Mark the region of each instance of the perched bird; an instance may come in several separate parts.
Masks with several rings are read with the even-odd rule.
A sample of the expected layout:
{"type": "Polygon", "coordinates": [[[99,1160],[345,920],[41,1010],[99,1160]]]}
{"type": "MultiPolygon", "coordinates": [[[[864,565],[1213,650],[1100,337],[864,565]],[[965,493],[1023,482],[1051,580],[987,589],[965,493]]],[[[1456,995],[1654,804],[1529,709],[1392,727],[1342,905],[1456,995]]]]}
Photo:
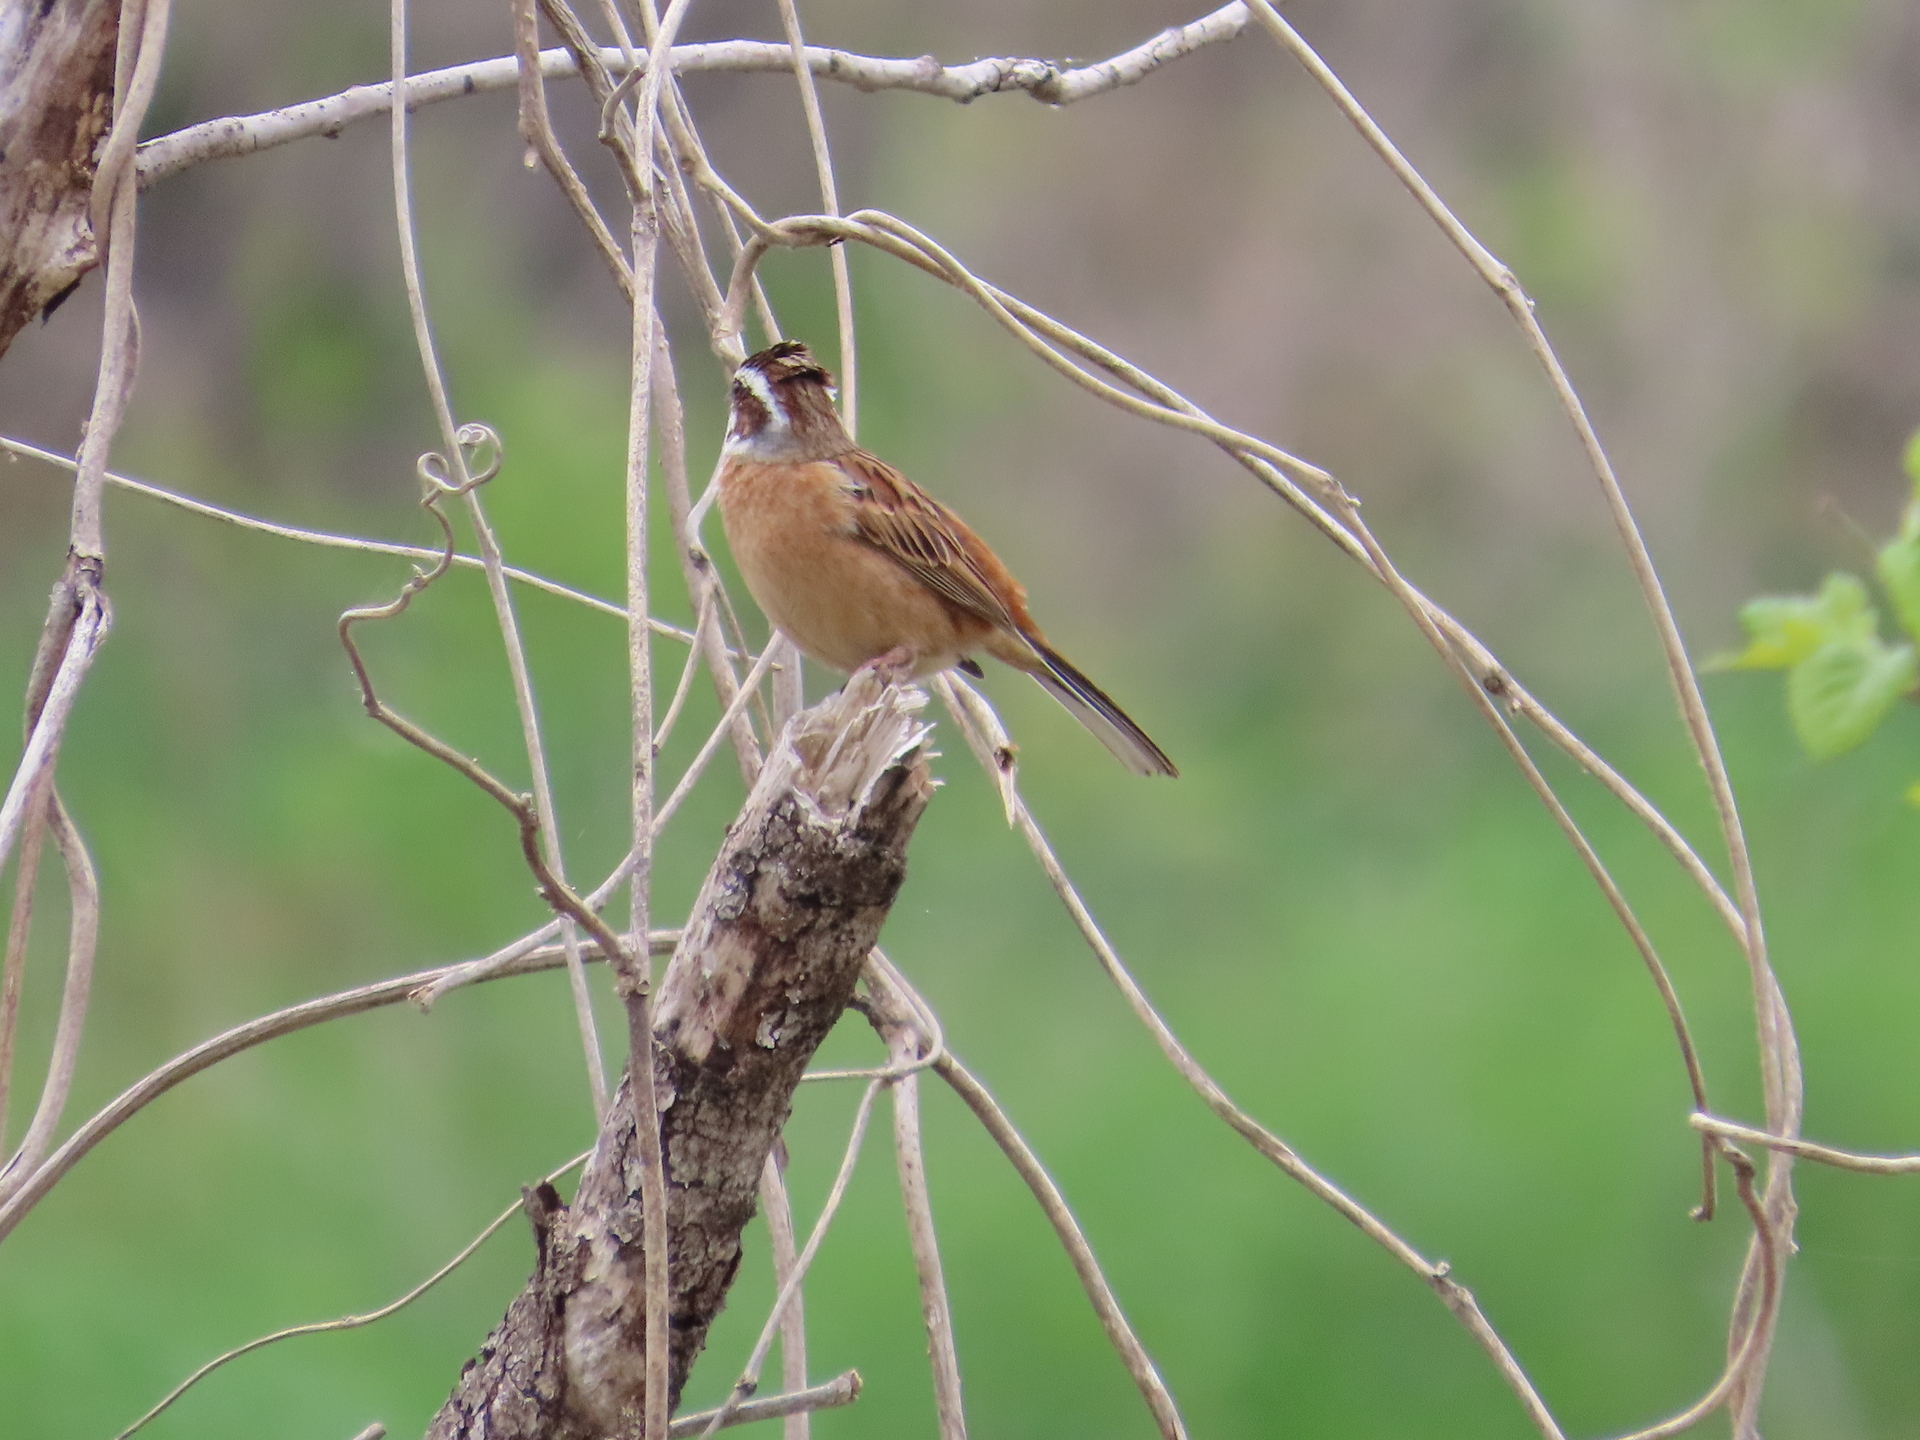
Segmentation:
{"type": "Polygon", "coordinates": [[[904,680],[956,667],[978,677],[974,654],[981,651],[1033,676],[1134,773],[1176,775],[1172,760],[1111,699],[1051,647],[1027,611],[1024,590],[972,528],[896,470],[856,445],[836,412],[832,377],[803,344],[787,340],[749,357],[734,373],[718,494],[725,532],[747,586],[770,621],[808,656],[846,673],[871,663],[904,680]]]}

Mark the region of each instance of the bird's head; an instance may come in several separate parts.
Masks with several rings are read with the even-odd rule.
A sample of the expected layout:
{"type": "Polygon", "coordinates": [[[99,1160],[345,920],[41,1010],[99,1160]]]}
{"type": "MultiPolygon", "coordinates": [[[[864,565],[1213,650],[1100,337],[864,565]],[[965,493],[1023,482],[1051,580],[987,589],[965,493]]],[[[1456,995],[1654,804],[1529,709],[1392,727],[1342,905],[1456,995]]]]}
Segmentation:
{"type": "Polygon", "coordinates": [[[835,410],[834,379],[801,341],[782,341],[748,358],[736,369],[731,386],[729,424],[724,455],[760,461],[807,461],[828,459],[856,448],[835,410]]]}

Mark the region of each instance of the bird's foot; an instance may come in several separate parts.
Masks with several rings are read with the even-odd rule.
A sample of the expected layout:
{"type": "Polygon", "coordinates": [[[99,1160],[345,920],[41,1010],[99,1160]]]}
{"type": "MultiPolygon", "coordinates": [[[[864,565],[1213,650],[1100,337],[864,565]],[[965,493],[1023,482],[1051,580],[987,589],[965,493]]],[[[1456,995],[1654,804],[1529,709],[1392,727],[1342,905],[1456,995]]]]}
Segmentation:
{"type": "Polygon", "coordinates": [[[912,679],[917,660],[916,654],[908,646],[898,646],[868,661],[865,667],[884,683],[893,684],[903,684],[912,679]]]}

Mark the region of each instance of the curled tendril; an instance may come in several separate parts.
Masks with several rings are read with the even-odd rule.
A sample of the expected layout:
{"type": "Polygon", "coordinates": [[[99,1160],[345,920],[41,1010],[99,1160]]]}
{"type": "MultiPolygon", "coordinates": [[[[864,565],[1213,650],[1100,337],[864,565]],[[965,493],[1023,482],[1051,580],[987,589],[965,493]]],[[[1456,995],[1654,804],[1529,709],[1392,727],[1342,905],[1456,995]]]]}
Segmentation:
{"type": "Polygon", "coordinates": [[[462,496],[491,480],[499,471],[504,459],[504,446],[497,432],[482,422],[469,422],[461,426],[456,434],[464,480],[457,481],[448,479],[449,461],[441,452],[430,451],[421,455],[416,463],[416,472],[427,492],[426,507],[433,511],[436,499],[447,496],[462,496]]]}

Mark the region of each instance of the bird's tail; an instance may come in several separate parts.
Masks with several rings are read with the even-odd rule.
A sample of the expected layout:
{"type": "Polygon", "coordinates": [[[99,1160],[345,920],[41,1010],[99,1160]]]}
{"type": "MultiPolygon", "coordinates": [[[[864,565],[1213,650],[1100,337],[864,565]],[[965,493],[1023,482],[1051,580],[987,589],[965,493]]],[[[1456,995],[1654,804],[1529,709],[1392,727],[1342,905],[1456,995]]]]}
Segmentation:
{"type": "Polygon", "coordinates": [[[1177,769],[1168,756],[1123,710],[1082,673],[1046,645],[1027,636],[1038,664],[1022,665],[1133,773],[1145,776],[1157,775],[1177,776],[1177,769]]]}

